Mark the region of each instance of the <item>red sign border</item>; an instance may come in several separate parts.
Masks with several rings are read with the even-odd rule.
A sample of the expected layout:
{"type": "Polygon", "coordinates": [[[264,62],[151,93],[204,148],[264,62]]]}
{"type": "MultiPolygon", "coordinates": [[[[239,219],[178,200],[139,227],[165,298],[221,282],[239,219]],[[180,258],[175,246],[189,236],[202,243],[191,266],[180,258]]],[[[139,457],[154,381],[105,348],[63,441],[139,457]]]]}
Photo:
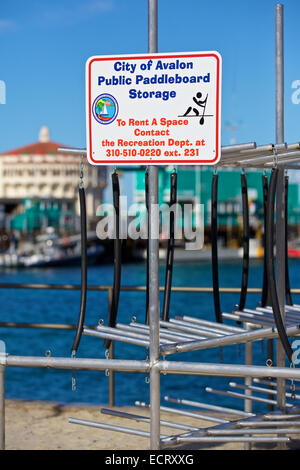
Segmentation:
{"type": "Polygon", "coordinates": [[[90,161],[96,164],[116,165],[137,164],[154,164],[158,165],[163,164],[176,164],[196,165],[201,163],[210,165],[216,162],[219,157],[219,124],[220,92],[220,57],[214,53],[199,53],[197,54],[166,54],[160,55],[160,54],[140,56],[141,55],[133,56],[111,56],[95,57],[89,62],[88,73],[88,91],[89,109],[88,107],[89,119],[88,121],[89,125],[89,148],[90,152],[89,157],[90,161]],[[92,114],[91,93],[91,66],[93,62],[110,60],[114,60],[122,58],[122,60],[130,60],[147,59],[151,58],[155,59],[172,58],[185,58],[187,57],[193,58],[196,57],[214,57],[217,61],[217,85],[216,108],[216,155],[214,159],[209,161],[207,160],[199,160],[190,162],[182,160],[160,160],[156,161],[152,160],[130,160],[126,161],[114,160],[95,160],[92,155],[92,141],[91,118],[92,114]]]}

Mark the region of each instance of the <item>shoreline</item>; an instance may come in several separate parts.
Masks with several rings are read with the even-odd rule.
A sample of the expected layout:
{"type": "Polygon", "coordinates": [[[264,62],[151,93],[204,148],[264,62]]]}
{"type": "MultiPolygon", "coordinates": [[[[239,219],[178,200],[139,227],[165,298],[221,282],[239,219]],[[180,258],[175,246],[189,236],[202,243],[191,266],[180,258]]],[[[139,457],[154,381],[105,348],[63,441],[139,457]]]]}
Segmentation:
{"type": "MultiPolygon", "coordinates": [[[[115,450],[149,450],[149,438],[134,436],[123,433],[68,423],[68,417],[76,418],[149,431],[149,424],[100,413],[101,405],[85,405],[63,404],[56,402],[6,399],[5,419],[6,423],[6,450],[115,450]]],[[[183,424],[188,424],[199,427],[206,427],[215,424],[202,419],[192,418],[161,412],[161,419],[183,424]]],[[[218,445],[200,444],[181,447],[179,449],[194,450],[198,449],[205,450],[244,450],[244,443],[227,443],[218,445]]],[[[115,410],[142,415],[149,416],[149,410],[147,409],[126,406],[112,408],[115,410]]],[[[180,433],[178,430],[161,426],[161,433],[170,435],[180,433]]],[[[300,441],[296,440],[287,446],[291,449],[300,449],[300,441]]],[[[275,449],[274,445],[267,445],[255,445],[253,449],[275,449]]],[[[223,417],[225,415],[215,414],[223,417]]]]}

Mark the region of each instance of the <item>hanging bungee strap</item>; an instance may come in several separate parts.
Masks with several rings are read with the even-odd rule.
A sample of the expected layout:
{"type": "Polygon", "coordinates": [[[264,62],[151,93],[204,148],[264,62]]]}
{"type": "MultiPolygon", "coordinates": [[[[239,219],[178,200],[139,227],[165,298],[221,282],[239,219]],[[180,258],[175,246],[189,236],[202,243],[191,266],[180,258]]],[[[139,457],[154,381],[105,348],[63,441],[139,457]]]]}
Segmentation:
{"type": "Polygon", "coordinates": [[[165,286],[163,304],[162,318],[165,322],[169,320],[170,300],[171,295],[172,279],[174,258],[175,236],[175,205],[177,201],[177,175],[176,171],[172,171],[170,179],[171,179],[170,202],[170,230],[167,249],[166,268],[165,286]]]}
{"type": "Polygon", "coordinates": [[[293,301],[292,300],[290,287],[289,270],[288,246],[288,187],[289,179],[288,175],[285,175],[284,186],[285,184],[285,281],[286,297],[286,301],[287,305],[293,305],[293,301]]]}
{"type": "Polygon", "coordinates": [[[146,208],[147,226],[147,230],[146,251],[146,305],[145,324],[148,325],[149,323],[149,176],[148,171],[146,171],[145,176],[145,202],[146,208]]]}
{"type": "Polygon", "coordinates": [[[266,254],[267,268],[268,282],[272,308],[275,322],[279,337],[283,347],[290,362],[292,362],[292,356],[293,352],[288,339],[282,319],[277,292],[275,275],[274,264],[274,252],[273,248],[274,244],[274,213],[275,197],[277,184],[278,170],[277,167],[272,169],[269,185],[267,206],[266,245],[266,254]]]}
{"type": "Polygon", "coordinates": [[[213,175],[212,183],[211,204],[211,242],[212,264],[212,278],[213,292],[214,306],[216,322],[222,323],[222,313],[220,303],[219,283],[218,262],[218,222],[217,218],[218,214],[217,208],[218,194],[218,174],[215,172],[213,175]]]}
{"type": "Polygon", "coordinates": [[[75,357],[77,351],[79,346],[82,335],[86,310],[87,290],[87,226],[86,203],[85,190],[83,186],[83,161],[81,161],[80,181],[79,192],[80,211],[81,243],[81,290],[80,309],[75,336],[72,347],[72,356],[75,357]]]}
{"type": "MultiPolygon", "coordinates": [[[[120,231],[120,196],[119,179],[118,175],[115,171],[112,175],[112,179],[113,201],[115,221],[114,242],[114,276],[112,298],[109,314],[108,323],[108,327],[115,327],[117,318],[119,299],[120,292],[121,270],[122,255],[121,252],[122,248],[121,244],[120,231]]],[[[105,339],[104,345],[105,349],[109,348],[111,343],[111,339],[105,339]]]]}
{"type": "Polygon", "coordinates": [[[268,177],[265,173],[262,176],[263,199],[263,217],[264,221],[263,244],[264,253],[263,266],[263,283],[261,301],[260,303],[262,307],[266,307],[268,300],[268,282],[267,269],[266,246],[266,229],[267,209],[268,187],[268,177]]]}
{"type": "MultiPolygon", "coordinates": [[[[267,264],[266,242],[267,220],[267,211],[268,189],[268,175],[264,172],[262,176],[263,202],[263,248],[264,252],[263,259],[263,282],[261,299],[260,304],[261,307],[268,305],[269,299],[269,290],[268,283],[267,264]]],[[[273,339],[267,340],[267,353],[268,355],[267,364],[273,364],[274,360],[274,348],[273,339]]],[[[269,411],[273,411],[274,407],[273,405],[269,405],[269,411]]],[[[262,349],[264,343],[262,340],[262,349]]]]}
{"type": "MultiPolygon", "coordinates": [[[[268,178],[266,174],[262,175],[263,189],[264,213],[264,232],[263,236],[264,258],[263,284],[262,295],[260,305],[263,307],[267,306],[268,296],[267,269],[266,268],[266,251],[265,247],[266,243],[266,226],[267,208],[268,186],[268,178]]],[[[293,305],[290,288],[289,270],[288,266],[289,262],[288,253],[288,188],[289,178],[286,174],[285,179],[285,279],[286,297],[286,301],[287,305],[293,305]]]]}
{"type": "Polygon", "coordinates": [[[243,261],[242,266],[242,277],[240,298],[239,305],[239,310],[243,310],[245,306],[247,293],[248,284],[249,264],[249,244],[250,232],[249,217],[248,196],[248,192],[246,174],[242,171],[241,178],[242,204],[243,229],[242,236],[243,261]]]}

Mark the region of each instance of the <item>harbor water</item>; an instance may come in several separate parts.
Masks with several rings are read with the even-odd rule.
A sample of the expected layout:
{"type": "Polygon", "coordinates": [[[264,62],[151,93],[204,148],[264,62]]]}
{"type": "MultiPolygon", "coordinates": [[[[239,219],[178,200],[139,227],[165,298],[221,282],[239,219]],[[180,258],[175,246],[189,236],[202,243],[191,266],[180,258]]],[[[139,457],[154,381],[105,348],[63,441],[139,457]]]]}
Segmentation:
{"type": "MultiPolygon", "coordinates": [[[[76,391],[71,390],[71,371],[62,371],[35,369],[7,368],[6,375],[6,398],[53,401],[63,403],[83,403],[108,405],[108,379],[104,372],[80,371],[76,373],[77,387],[76,391]]],[[[31,290],[19,289],[0,289],[1,305],[1,321],[45,323],[66,323],[75,324],[78,318],[80,291],[31,290]]],[[[0,328],[0,339],[5,341],[7,352],[14,355],[44,356],[46,351],[50,350],[52,356],[70,356],[74,331],[41,330],[8,328],[0,328]]],[[[243,400],[223,397],[206,393],[204,387],[209,386],[219,389],[229,389],[230,378],[171,376],[161,375],[161,390],[162,404],[164,395],[224,405],[243,409],[243,400]]],[[[1,271],[1,282],[23,283],[80,284],[80,268],[56,268],[1,271]]],[[[194,293],[172,293],[170,317],[183,314],[214,321],[213,300],[212,294],[194,293]]],[[[149,401],[149,385],[144,374],[115,373],[115,397],[116,405],[134,405],[135,400],[149,401]]],[[[209,362],[244,363],[244,345],[224,347],[221,356],[218,348],[169,356],[167,360],[209,362]]],[[[178,264],[174,265],[173,286],[211,286],[211,264],[202,262],[198,264],[178,264]]],[[[134,315],[138,322],[145,322],[145,292],[122,292],[120,296],[118,322],[128,323],[134,315]]],[[[108,299],[107,292],[88,291],[86,325],[96,325],[101,318],[107,324],[108,299]]],[[[226,261],[220,267],[220,285],[226,287],[240,287],[241,279],[241,262],[226,261]]],[[[122,285],[145,285],[146,273],[144,263],[124,264],[122,272],[122,285]]],[[[101,339],[83,336],[77,357],[105,358],[105,350],[101,339]]],[[[111,285],[113,280],[113,265],[89,266],[88,275],[88,285],[111,285]]],[[[115,343],[115,357],[121,359],[145,359],[147,354],[144,348],[122,343],[115,343]]],[[[262,283],[262,261],[251,260],[249,276],[249,287],[260,287],[262,283]]],[[[267,344],[254,343],[254,365],[265,365],[267,358],[267,344]]],[[[239,300],[239,294],[221,294],[222,310],[230,313],[239,300]]],[[[291,287],[299,287],[298,278],[300,260],[289,260],[291,287]]],[[[260,299],[260,294],[248,294],[246,306],[255,307],[260,299]]],[[[160,285],[164,284],[165,267],[161,264],[160,273],[160,285]]],[[[253,405],[255,411],[265,410],[267,405],[257,404],[253,405]]],[[[296,295],[293,302],[299,302],[296,295]]]]}

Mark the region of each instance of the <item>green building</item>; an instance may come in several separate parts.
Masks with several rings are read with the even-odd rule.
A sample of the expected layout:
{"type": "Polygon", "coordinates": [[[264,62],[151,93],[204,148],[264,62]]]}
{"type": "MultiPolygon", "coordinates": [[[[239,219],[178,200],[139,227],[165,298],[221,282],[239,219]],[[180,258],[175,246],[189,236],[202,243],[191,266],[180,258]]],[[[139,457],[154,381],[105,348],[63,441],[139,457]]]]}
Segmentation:
{"type": "MultiPolygon", "coordinates": [[[[241,176],[241,169],[223,167],[218,169],[219,180],[218,187],[218,212],[220,233],[233,240],[239,238],[242,224],[241,176]]],[[[177,195],[178,202],[182,205],[188,203],[194,205],[203,203],[205,232],[209,236],[210,228],[211,202],[211,190],[214,167],[202,166],[177,166],[177,184],[178,188],[177,195]]],[[[259,233],[263,217],[262,171],[255,169],[246,169],[247,178],[250,221],[253,233],[252,237],[259,233]]],[[[300,221],[298,184],[290,183],[288,193],[288,220],[290,226],[296,229],[300,221]]],[[[173,167],[159,167],[159,203],[168,203],[170,196],[170,177],[173,167]]],[[[134,200],[144,206],[145,194],[145,176],[144,171],[137,171],[135,181],[134,200]]],[[[184,222],[177,219],[178,224],[184,222]]]]}
{"type": "Polygon", "coordinates": [[[18,230],[30,233],[38,231],[49,226],[58,229],[62,227],[65,229],[73,228],[75,215],[75,204],[71,201],[63,201],[51,199],[44,200],[32,198],[27,198],[23,200],[22,211],[12,217],[10,223],[10,229],[14,230],[18,230]]]}

